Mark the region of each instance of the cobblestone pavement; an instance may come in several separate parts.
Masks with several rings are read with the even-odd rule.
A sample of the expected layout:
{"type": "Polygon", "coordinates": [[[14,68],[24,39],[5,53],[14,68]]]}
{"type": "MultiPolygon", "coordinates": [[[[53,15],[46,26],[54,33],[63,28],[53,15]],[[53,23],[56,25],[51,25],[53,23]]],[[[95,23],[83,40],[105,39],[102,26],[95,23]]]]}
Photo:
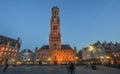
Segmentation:
{"type": "MultiPolygon", "coordinates": [[[[70,73],[66,67],[56,66],[23,66],[15,67],[9,66],[6,72],[3,72],[3,67],[0,67],[0,74],[70,74],[70,73]]],[[[85,67],[87,66],[76,66],[75,70],[75,74],[116,74],[120,73],[120,69],[111,68],[102,66],[97,66],[97,70],[93,70],[90,68],[85,67]]]]}

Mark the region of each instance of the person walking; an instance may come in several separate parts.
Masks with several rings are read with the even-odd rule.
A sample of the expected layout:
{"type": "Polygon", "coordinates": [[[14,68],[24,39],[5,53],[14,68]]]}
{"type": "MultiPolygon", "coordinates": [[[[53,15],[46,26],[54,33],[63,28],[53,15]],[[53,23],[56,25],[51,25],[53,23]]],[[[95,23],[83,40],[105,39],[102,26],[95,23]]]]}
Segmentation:
{"type": "Polygon", "coordinates": [[[5,68],[4,66],[3,72],[7,72],[6,71],[8,67],[8,59],[6,59],[5,64],[5,68]]]}
{"type": "Polygon", "coordinates": [[[74,64],[71,62],[70,65],[70,69],[69,67],[71,74],[73,74],[74,73],[75,74],[75,68],[74,64]]]}

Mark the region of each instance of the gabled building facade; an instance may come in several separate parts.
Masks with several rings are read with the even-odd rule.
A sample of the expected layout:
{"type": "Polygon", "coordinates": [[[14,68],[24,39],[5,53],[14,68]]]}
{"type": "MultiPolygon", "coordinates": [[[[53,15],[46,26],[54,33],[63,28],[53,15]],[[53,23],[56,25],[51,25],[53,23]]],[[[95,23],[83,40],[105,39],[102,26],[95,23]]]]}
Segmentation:
{"type": "Polygon", "coordinates": [[[105,43],[107,42],[100,43],[99,41],[91,45],[92,47],[92,51],[90,47],[91,46],[82,49],[83,60],[98,59],[100,63],[101,62],[103,64],[120,64],[120,43],[115,43],[115,44],[111,42],[109,43],[105,43]]]}
{"type": "Polygon", "coordinates": [[[15,64],[17,62],[19,50],[21,46],[21,43],[20,38],[16,39],[14,39],[4,36],[0,35],[0,65],[1,65],[5,64],[5,60],[9,59],[8,60],[8,63],[11,64],[15,64]]]}
{"type": "Polygon", "coordinates": [[[18,61],[22,63],[20,64],[34,64],[34,54],[31,50],[27,49],[22,50],[20,53],[19,51],[18,61]]]}

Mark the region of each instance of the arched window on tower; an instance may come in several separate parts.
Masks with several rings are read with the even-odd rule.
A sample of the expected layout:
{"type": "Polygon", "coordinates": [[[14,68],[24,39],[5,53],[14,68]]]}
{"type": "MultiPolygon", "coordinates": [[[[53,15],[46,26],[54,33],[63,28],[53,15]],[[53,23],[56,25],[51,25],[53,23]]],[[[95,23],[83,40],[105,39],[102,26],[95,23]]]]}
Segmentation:
{"type": "Polygon", "coordinates": [[[54,48],[56,49],[56,44],[54,44],[54,48]]]}
{"type": "Polygon", "coordinates": [[[57,14],[56,9],[55,11],[55,17],[57,14]]]}
{"type": "Polygon", "coordinates": [[[53,30],[57,30],[57,26],[55,26],[54,25],[53,30]]]}

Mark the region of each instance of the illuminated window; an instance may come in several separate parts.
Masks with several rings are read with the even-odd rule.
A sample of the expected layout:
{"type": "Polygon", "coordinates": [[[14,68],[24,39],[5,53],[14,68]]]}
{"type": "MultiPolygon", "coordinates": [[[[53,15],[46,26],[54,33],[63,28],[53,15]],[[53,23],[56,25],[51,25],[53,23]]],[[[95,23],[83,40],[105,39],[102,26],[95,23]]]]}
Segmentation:
{"type": "Polygon", "coordinates": [[[3,52],[0,53],[3,54],[3,52]]]}
{"type": "Polygon", "coordinates": [[[9,55],[11,54],[9,53],[8,53],[9,55]]]}
{"type": "Polygon", "coordinates": [[[6,53],[8,52],[4,52],[4,55],[8,54],[6,53]]]}
{"type": "Polygon", "coordinates": [[[16,49],[11,50],[14,52],[15,50],[16,49]]]}
{"type": "Polygon", "coordinates": [[[8,48],[6,48],[6,51],[8,51],[8,48]]]}
{"type": "Polygon", "coordinates": [[[2,56],[3,52],[0,52],[0,56],[2,56]]]}
{"type": "Polygon", "coordinates": [[[11,51],[11,49],[8,50],[11,51]]]}
{"type": "Polygon", "coordinates": [[[17,50],[16,51],[17,53],[17,50]]]}
{"type": "Polygon", "coordinates": [[[3,46],[1,50],[4,51],[5,48],[3,46]]]}

